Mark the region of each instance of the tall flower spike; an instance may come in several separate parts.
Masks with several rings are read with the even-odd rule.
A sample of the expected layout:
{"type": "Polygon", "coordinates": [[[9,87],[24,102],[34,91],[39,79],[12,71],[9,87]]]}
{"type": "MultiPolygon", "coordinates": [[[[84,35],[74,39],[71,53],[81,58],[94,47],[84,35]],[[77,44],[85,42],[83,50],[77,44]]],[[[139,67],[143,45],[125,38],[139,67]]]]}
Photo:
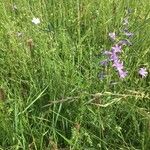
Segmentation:
{"type": "Polygon", "coordinates": [[[119,59],[117,54],[115,52],[111,52],[110,59],[112,61],[118,61],[118,59],[119,59]]]}

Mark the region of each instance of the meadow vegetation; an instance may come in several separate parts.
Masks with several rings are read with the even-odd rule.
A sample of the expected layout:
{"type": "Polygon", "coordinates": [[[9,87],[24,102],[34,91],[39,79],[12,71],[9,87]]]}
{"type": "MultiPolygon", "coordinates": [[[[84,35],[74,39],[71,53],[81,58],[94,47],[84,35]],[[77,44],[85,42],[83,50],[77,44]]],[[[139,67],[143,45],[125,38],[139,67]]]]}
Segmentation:
{"type": "Polygon", "coordinates": [[[149,74],[150,68],[150,5],[149,0],[50,0],[0,0],[0,150],[150,150],[150,78],[149,74]],[[128,75],[121,79],[110,61],[106,67],[99,63],[106,59],[104,51],[109,51],[113,45],[113,41],[109,37],[110,33],[115,33],[119,40],[122,38],[123,21],[125,17],[128,17],[128,28],[133,34],[130,45],[123,47],[122,52],[119,56],[123,62],[128,75]],[[147,68],[147,74],[144,78],[139,73],[140,68],[147,68]]]}

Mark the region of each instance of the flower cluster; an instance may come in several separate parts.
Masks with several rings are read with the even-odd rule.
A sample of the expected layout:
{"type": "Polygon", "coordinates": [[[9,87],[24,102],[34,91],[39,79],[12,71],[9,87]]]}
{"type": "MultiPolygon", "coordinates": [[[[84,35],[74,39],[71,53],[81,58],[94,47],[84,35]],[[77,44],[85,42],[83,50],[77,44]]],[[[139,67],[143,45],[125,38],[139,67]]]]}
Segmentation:
{"type": "MultiPolygon", "coordinates": [[[[125,78],[128,74],[128,71],[125,70],[123,61],[119,58],[119,56],[123,50],[122,48],[125,46],[130,46],[133,44],[130,42],[131,36],[132,38],[134,34],[133,33],[129,31],[129,28],[128,13],[127,16],[124,18],[122,23],[123,27],[121,35],[123,35],[123,39],[122,39],[118,37],[117,36],[115,32],[113,32],[109,33],[109,36],[110,40],[114,42],[114,45],[112,46],[110,51],[105,51],[104,54],[109,58],[105,60],[100,62],[100,64],[103,66],[105,66],[109,63],[107,62],[112,62],[112,65],[118,73],[118,74],[121,79],[125,78]]],[[[147,69],[145,68],[140,68],[138,72],[142,78],[146,77],[148,74],[147,69]]]]}
{"type": "Polygon", "coordinates": [[[118,54],[121,53],[122,49],[122,46],[117,44],[116,45],[112,47],[111,51],[105,51],[105,53],[109,58],[109,59],[112,63],[112,65],[118,72],[120,78],[125,78],[127,75],[127,70],[126,72],[123,65],[123,61],[120,60],[118,54]]]}

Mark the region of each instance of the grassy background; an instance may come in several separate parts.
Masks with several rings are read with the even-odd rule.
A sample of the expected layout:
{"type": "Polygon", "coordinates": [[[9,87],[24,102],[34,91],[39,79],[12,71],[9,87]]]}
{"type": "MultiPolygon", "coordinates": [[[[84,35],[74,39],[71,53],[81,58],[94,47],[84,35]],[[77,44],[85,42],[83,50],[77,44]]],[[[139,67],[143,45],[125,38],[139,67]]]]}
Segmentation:
{"type": "Polygon", "coordinates": [[[0,100],[0,149],[5,150],[58,150],[70,150],[98,150],[149,150],[150,148],[150,83],[150,77],[142,79],[137,75],[138,68],[142,66],[149,68],[150,64],[150,37],[150,4],[148,0],[83,0],[4,0],[0,0],[0,100]],[[109,49],[112,45],[108,37],[109,32],[120,32],[122,27],[121,21],[125,16],[125,10],[130,7],[132,11],[129,20],[129,28],[134,34],[132,41],[133,45],[124,49],[123,58],[129,76],[125,80],[120,80],[117,74],[111,66],[105,68],[107,75],[103,80],[99,80],[98,74],[105,69],[98,64],[103,59],[102,50],[109,49]],[[33,17],[38,17],[41,21],[40,25],[35,25],[31,22],[33,17]]]}

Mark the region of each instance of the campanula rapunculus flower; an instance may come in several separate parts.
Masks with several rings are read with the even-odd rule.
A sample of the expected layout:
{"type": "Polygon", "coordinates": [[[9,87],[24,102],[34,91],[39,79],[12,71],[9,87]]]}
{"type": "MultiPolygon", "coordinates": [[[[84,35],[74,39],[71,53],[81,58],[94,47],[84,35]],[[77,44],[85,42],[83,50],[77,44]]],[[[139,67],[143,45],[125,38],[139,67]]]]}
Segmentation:
{"type": "Polygon", "coordinates": [[[120,52],[119,53],[122,51],[121,50],[121,45],[120,47],[117,43],[116,45],[112,47],[112,51],[116,53],[120,52]]]}
{"type": "Polygon", "coordinates": [[[124,68],[123,64],[124,63],[119,60],[116,60],[115,62],[114,60],[113,67],[115,67],[118,71],[123,69],[124,68]]]}
{"type": "Polygon", "coordinates": [[[118,71],[120,78],[125,78],[126,77],[128,72],[123,70],[120,70],[118,71]]]}

